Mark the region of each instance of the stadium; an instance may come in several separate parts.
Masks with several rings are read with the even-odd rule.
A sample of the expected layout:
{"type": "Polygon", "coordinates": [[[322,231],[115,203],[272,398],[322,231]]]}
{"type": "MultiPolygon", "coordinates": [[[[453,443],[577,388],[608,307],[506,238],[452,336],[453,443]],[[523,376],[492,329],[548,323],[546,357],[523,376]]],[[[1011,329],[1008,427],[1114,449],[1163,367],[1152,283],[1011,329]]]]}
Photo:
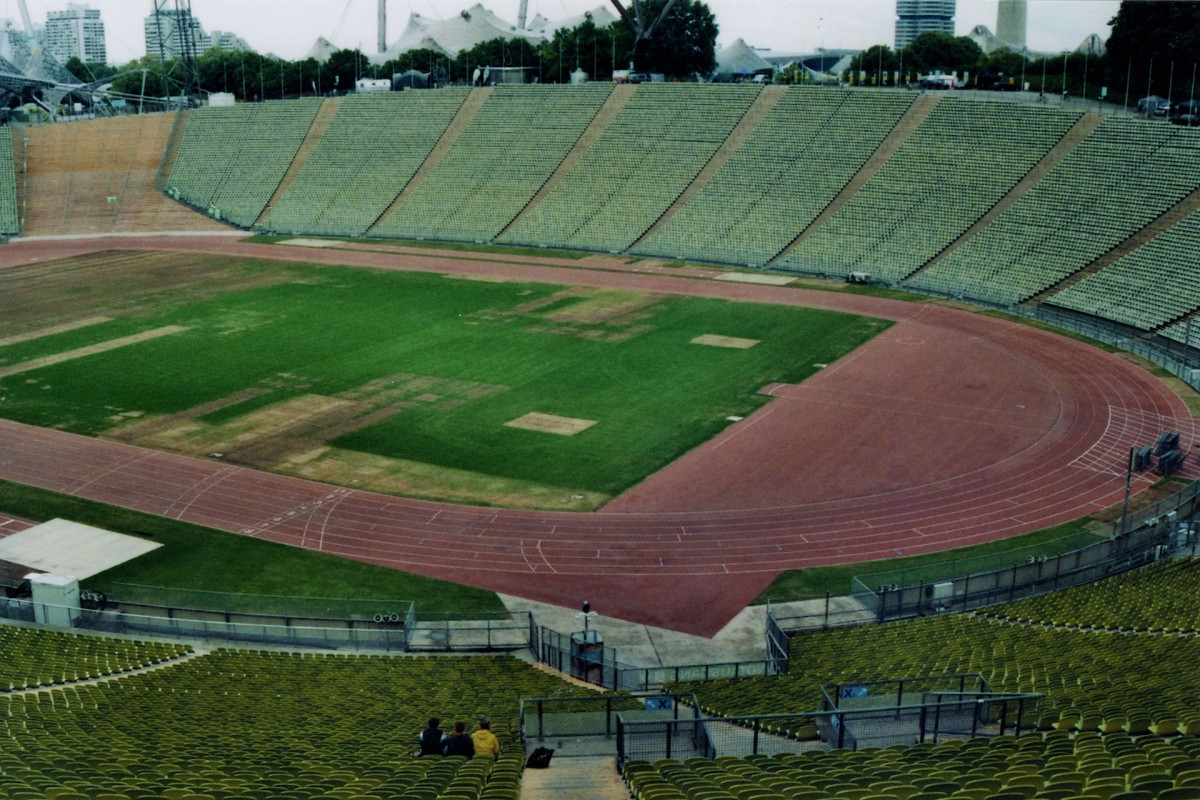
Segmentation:
{"type": "MultiPolygon", "coordinates": [[[[791,636],[758,672],[675,670],[665,713],[644,698],[603,694],[602,734],[616,724],[626,791],[638,798],[1189,798],[1200,792],[1192,562],[1166,557],[1191,549],[1199,290],[1193,260],[1200,225],[1200,139],[1194,129],[995,99],[837,88],[641,84],[459,89],[270,102],[24,129],[4,148],[3,336],[0,340],[0,478],[18,484],[574,609],[585,598],[611,617],[711,638],[785,570],[931,553],[1037,532],[1116,508],[1122,512],[1078,547],[928,580],[874,579],[854,595],[870,619],[922,618],[791,636]],[[448,350],[471,368],[454,373],[437,358],[448,350]],[[865,699],[891,697],[886,723],[865,699]]],[[[343,655],[232,643],[107,637],[8,625],[3,791],[13,797],[519,797],[524,738],[555,738],[548,717],[595,719],[593,692],[509,657],[343,655]],[[499,761],[412,758],[414,735],[430,712],[450,720],[487,712],[507,749],[499,761]],[[535,723],[520,712],[531,697],[568,704],[535,723]]],[[[39,522],[3,508],[6,539],[39,522]]]]}

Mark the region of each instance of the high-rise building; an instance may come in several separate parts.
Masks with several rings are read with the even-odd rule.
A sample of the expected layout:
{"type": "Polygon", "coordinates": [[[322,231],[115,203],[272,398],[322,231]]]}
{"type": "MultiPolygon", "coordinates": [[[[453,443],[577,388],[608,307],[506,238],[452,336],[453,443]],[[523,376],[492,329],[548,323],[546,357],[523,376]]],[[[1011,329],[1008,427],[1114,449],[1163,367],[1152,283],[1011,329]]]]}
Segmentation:
{"type": "Polygon", "coordinates": [[[144,21],[146,53],[153,56],[163,55],[167,59],[176,58],[186,51],[195,57],[212,46],[211,37],[204,31],[200,23],[188,10],[162,9],[158,13],[147,16],[144,21]]]}
{"type": "Polygon", "coordinates": [[[234,52],[241,51],[250,51],[252,49],[246,41],[233,32],[214,30],[210,36],[211,46],[222,50],[234,52]]]}
{"type": "Polygon", "coordinates": [[[895,44],[897,50],[906,47],[919,35],[928,32],[940,32],[955,35],[954,18],[956,11],[956,0],[897,0],[896,7],[897,18],[895,32],[895,44]]]}
{"type": "Polygon", "coordinates": [[[1024,50],[1026,46],[1027,14],[1027,0],[999,0],[998,6],[996,34],[999,39],[1018,50],[1024,50]]]}
{"type": "Polygon", "coordinates": [[[65,62],[72,57],[76,57],[86,63],[105,63],[107,59],[104,22],[100,19],[100,12],[85,5],[70,3],[65,11],[49,11],[43,37],[45,47],[59,62],[65,62]]]}

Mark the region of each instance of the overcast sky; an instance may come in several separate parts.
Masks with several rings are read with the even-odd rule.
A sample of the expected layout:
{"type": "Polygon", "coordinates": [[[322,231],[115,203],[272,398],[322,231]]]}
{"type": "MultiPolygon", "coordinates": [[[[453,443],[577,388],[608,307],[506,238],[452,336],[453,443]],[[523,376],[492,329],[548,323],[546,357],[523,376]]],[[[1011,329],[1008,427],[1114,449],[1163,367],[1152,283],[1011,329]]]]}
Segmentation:
{"type": "MultiPolygon", "coordinates": [[[[895,0],[706,0],[718,18],[720,47],[741,38],[753,46],[791,52],[806,52],[819,48],[864,48],[877,43],[894,43],[895,0]]],[[[377,0],[191,0],[192,11],[207,31],[228,29],[243,37],[256,50],[290,59],[301,58],[321,35],[342,47],[361,47],[366,52],[375,52],[377,0]]],[[[1090,33],[1109,36],[1108,23],[1120,4],[1114,0],[1029,0],[1028,43],[1030,50],[1052,52],[1075,48],[1090,33]]],[[[101,11],[106,28],[109,62],[123,63],[145,54],[143,20],[154,9],[154,0],[91,0],[86,4],[101,11]]],[[[438,19],[448,18],[475,4],[476,0],[388,0],[388,42],[398,39],[411,12],[438,19]]],[[[956,32],[963,35],[980,23],[996,29],[996,0],[957,0],[956,32]]],[[[566,18],[606,4],[609,0],[529,0],[529,18],[539,13],[550,19],[566,18]]],[[[47,11],[65,9],[69,0],[26,0],[33,22],[44,23],[47,11]]],[[[484,5],[506,21],[515,22],[520,0],[485,0],[484,5]]],[[[20,21],[18,0],[0,0],[0,17],[20,21]]]]}

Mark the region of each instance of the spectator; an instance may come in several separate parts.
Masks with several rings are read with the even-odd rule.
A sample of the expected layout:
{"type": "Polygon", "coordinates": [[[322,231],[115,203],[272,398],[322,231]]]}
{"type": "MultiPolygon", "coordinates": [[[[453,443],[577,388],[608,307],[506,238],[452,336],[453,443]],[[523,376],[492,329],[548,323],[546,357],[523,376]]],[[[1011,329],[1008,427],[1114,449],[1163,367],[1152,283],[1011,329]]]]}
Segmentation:
{"type": "Polygon", "coordinates": [[[419,734],[420,756],[433,755],[441,755],[444,749],[445,737],[439,726],[440,722],[438,718],[434,717],[429,720],[427,728],[419,734]]]}
{"type": "Polygon", "coordinates": [[[445,738],[445,756],[461,755],[469,759],[473,757],[475,751],[472,736],[465,734],[465,722],[459,721],[454,724],[454,731],[445,738]]]}
{"type": "Polygon", "coordinates": [[[485,717],[480,717],[479,722],[479,729],[472,734],[472,738],[475,754],[489,756],[496,759],[500,752],[500,746],[498,740],[490,730],[490,721],[485,717]]]}

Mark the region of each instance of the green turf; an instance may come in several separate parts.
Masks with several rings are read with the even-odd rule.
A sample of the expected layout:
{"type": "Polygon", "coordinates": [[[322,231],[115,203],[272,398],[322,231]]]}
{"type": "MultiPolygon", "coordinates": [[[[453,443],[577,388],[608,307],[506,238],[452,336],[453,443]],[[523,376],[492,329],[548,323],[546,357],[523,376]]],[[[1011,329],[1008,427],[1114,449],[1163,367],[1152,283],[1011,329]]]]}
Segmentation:
{"type": "Polygon", "coordinates": [[[1061,525],[989,543],[921,555],[859,563],[791,570],[782,573],[755,599],[754,604],[800,600],[829,595],[841,596],[850,593],[853,578],[858,577],[872,582],[871,587],[883,581],[881,574],[903,573],[903,581],[893,577],[887,581],[910,585],[958,577],[1023,562],[1027,555],[1046,553],[1046,545],[1053,545],[1052,554],[1068,551],[1093,542],[1094,538],[1087,531],[1093,520],[1089,516],[1061,525]]]}
{"type": "MultiPolygon", "coordinates": [[[[345,239],[334,236],[330,241],[358,245],[369,245],[374,244],[392,246],[489,254],[499,254],[541,258],[556,258],[572,260],[580,260],[596,254],[587,252],[533,247],[426,241],[422,240],[403,240],[380,238],[361,238],[345,239]]],[[[242,240],[248,243],[260,243],[275,244],[298,238],[326,238],[309,236],[300,237],[292,236],[256,235],[242,240]]]]}
{"type": "Polygon", "coordinates": [[[546,486],[614,495],[653,473],[766,402],[757,390],[774,381],[797,383],[887,327],[886,322],[827,311],[660,295],[614,319],[597,318],[595,309],[640,298],[633,293],[579,289],[531,283],[460,280],[430,274],[264,263],[250,266],[283,278],[269,285],[234,291],[0,349],[0,366],[170,325],[187,330],[0,379],[1,413],[12,420],[89,435],[106,433],[123,413],[138,418],[182,413],[206,404],[216,406],[190,415],[216,425],[300,396],[335,397],[357,403],[365,386],[389,395],[388,408],[400,413],[330,434],[333,445],[349,450],[546,486]],[[572,437],[505,426],[530,411],[595,421],[594,426],[572,437]],[[706,333],[761,341],[750,349],[700,346],[690,340],[706,333]]]}
{"type": "Polygon", "coordinates": [[[503,605],[493,592],[424,577],[134,511],[76,497],[0,480],[0,508],[11,515],[39,522],[59,517],[117,532],[140,536],[162,544],[157,550],[88,579],[84,587],[112,593],[113,585],[119,583],[245,594],[373,600],[412,601],[424,613],[502,612],[503,605]]]}

